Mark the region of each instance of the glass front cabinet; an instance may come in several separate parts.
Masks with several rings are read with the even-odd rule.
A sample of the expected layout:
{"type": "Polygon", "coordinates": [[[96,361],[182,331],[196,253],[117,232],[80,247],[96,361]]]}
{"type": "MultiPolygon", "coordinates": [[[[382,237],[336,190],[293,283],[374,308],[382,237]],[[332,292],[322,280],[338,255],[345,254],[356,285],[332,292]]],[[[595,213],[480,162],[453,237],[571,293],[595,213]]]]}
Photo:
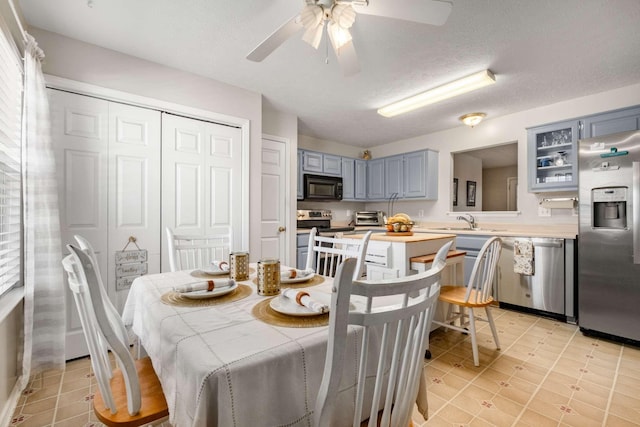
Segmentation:
{"type": "Polygon", "coordinates": [[[580,129],[580,121],[572,120],[528,129],[529,191],[534,192],[561,191],[577,191],[577,173],[578,149],[577,145],[580,129]]]}

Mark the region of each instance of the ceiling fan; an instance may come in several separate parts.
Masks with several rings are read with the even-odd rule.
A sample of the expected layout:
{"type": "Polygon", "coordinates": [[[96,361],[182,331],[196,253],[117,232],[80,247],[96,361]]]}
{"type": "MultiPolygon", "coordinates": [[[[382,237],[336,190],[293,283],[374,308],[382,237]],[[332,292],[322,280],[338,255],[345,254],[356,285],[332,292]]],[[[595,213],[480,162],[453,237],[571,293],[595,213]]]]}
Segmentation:
{"type": "Polygon", "coordinates": [[[356,20],[356,13],[372,15],[401,20],[433,25],[443,25],[447,20],[453,6],[449,1],[439,0],[304,0],[305,5],[300,13],[288,20],[247,55],[247,59],[257,62],[262,61],[284,42],[300,30],[304,28],[303,40],[317,49],[319,45],[325,30],[333,47],[344,75],[349,77],[359,72],[360,68],[351,35],[349,30],[356,20]]]}

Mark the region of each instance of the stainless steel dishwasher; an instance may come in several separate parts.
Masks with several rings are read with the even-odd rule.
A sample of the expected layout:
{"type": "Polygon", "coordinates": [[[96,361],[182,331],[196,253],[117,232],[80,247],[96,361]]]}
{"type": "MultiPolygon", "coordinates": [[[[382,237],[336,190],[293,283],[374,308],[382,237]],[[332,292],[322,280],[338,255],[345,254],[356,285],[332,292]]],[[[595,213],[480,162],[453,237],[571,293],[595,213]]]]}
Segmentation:
{"type": "MultiPolygon", "coordinates": [[[[503,242],[503,250],[498,266],[498,291],[497,298],[501,305],[522,307],[558,315],[569,320],[574,319],[573,304],[573,286],[566,287],[565,283],[568,277],[573,277],[573,270],[565,268],[565,240],[557,238],[531,238],[534,248],[534,274],[530,276],[514,273],[514,247],[515,237],[504,237],[503,242]]],[[[570,251],[574,245],[570,245],[570,251]]]]}

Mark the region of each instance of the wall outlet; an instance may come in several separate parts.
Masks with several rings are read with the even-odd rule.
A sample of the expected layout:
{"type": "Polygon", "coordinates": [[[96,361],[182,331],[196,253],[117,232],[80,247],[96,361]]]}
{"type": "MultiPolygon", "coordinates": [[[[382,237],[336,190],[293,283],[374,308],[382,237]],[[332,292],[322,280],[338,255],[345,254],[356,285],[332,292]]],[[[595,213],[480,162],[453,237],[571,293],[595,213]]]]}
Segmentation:
{"type": "Polygon", "coordinates": [[[543,217],[550,217],[551,215],[551,210],[550,208],[546,208],[542,206],[539,206],[538,209],[538,216],[543,217]]]}
{"type": "Polygon", "coordinates": [[[422,218],[423,216],[424,218],[424,210],[422,209],[421,208],[418,212],[418,217],[422,218]]]}

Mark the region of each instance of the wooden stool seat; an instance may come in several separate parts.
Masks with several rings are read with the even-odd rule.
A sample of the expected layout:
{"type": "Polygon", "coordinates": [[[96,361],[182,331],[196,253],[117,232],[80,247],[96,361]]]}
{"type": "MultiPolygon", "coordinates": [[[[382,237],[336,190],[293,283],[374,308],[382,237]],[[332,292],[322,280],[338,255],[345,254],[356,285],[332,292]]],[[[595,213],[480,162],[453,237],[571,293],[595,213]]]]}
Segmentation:
{"type": "MultiPolygon", "coordinates": [[[[437,253],[433,253],[431,254],[423,255],[410,258],[410,262],[423,263],[428,264],[432,263],[437,253]]],[[[467,251],[457,250],[454,249],[449,251],[446,258],[448,259],[462,256],[463,257],[466,255],[467,251]]]]}

